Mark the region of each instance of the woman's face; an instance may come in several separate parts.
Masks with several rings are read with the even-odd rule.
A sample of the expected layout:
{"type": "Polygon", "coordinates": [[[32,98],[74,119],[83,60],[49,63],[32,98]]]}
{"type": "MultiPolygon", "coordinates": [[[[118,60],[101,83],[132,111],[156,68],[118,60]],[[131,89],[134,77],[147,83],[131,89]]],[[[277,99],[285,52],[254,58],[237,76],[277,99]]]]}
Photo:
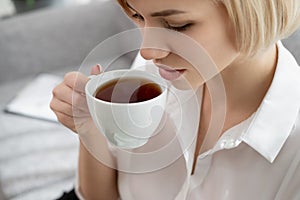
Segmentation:
{"type": "MultiPolygon", "coordinates": [[[[128,0],[127,3],[130,10],[129,17],[141,28],[153,27],[170,29],[180,32],[193,39],[205,49],[216,65],[219,72],[231,64],[237,58],[238,54],[235,43],[235,35],[224,6],[215,2],[214,0],[132,0],[128,0]]],[[[170,81],[176,86],[181,87],[182,81],[187,80],[194,90],[203,84],[204,80],[196,68],[200,66],[194,66],[181,57],[171,51],[162,50],[151,48],[144,48],[141,46],[141,56],[148,60],[152,60],[159,67],[159,71],[162,77],[170,81]]],[[[151,34],[147,34],[145,30],[143,33],[143,44],[146,40],[150,40],[151,34]]],[[[172,44],[165,45],[172,49],[172,44]]]]}

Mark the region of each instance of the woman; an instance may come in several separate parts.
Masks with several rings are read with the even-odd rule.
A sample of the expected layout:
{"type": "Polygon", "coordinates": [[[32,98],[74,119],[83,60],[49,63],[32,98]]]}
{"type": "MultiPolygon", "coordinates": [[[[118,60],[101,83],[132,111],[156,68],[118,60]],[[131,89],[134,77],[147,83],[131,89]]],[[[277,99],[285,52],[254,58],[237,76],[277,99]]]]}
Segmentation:
{"type": "MultiPolygon", "coordinates": [[[[300,181],[296,177],[300,177],[300,153],[297,146],[300,140],[300,118],[299,114],[300,100],[300,69],[293,57],[279,41],[288,36],[298,28],[300,23],[300,2],[296,0],[189,0],[185,1],[163,0],[127,0],[118,0],[120,4],[127,14],[139,27],[144,28],[152,27],[170,29],[182,33],[191,38],[204,48],[216,65],[219,73],[223,80],[226,94],[226,110],[225,119],[220,137],[203,147],[203,142],[211,120],[212,101],[207,85],[216,81],[214,76],[207,80],[198,73],[197,66],[193,66],[184,59],[171,51],[141,47],[140,54],[144,59],[153,61],[157,66],[162,77],[168,80],[176,86],[179,79],[186,79],[194,89],[202,88],[200,119],[196,143],[194,148],[192,169],[179,187],[170,183],[177,176],[176,172],[168,173],[171,169],[166,169],[168,176],[161,176],[160,172],[146,175],[127,174],[108,167],[95,159],[81,143],[80,148],[77,195],[83,199],[215,199],[226,199],[230,200],[241,199],[300,199],[300,181]],[[146,184],[144,180],[150,180],[150,184],[146,184]]],[[[60,122],[75,132],[74,115],[72,111],[72,96],[75,80],[84,86],[88,78],[79,73],[73,72],[66,75],[64,81],[54,89],[51,107],[60,122]]],[[[143,34],[143,44],[152,40],[146,30],[143,34]]],[[[91,74],[100,74],[100,68],[96,65],[92,70],[91,74]]],[[[108,145],[103,141],[103,150],[110,154],[108,145]]]]}

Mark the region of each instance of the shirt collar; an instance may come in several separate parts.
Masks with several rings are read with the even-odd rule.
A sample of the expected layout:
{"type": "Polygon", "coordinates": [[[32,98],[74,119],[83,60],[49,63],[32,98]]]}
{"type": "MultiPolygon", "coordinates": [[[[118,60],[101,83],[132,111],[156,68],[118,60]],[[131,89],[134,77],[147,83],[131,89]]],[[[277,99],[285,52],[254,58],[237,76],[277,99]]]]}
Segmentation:
{"type": "Polygon", "coordinates": [[[249,127],[242,136],[242,140],[254,149],[264,157],[271,163],[274,161],[292,130],[299,111],[300,103],[300,90],[294,88],[300,86],[300,69],[296,61],[289,51],[279,41],[277,45],[278,49],[278,58],[277,65],[274,77],[270,87],[260,106],[254,116],[249,127]]]}

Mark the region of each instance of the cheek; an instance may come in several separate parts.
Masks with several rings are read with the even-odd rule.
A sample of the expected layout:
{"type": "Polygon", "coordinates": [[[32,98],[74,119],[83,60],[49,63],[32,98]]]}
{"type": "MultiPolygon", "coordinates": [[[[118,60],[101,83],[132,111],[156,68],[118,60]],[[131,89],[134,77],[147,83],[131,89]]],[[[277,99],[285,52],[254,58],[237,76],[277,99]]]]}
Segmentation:
{"type": "Polygon", "coordinates": [[[215,23],[213,24],[208,22],[202,26],[199,30],[195,31],[195,34],[191,36],[197,40],[200,45],[205,49],[207,53],[218,67],[219,71],[223,70],[225,68],[232,63],[234,59],[238,56],[239,53],[236,47],[235,40],[235,36],[233,28],[224,20],[218,20],[219,23],[215,23]]]}
{"type": "Polygon", "coordinates": [[[238,56],[238,52],[230,42],[222,40],[217,44],[214,45],[208,50],[211,57],[215,63],[220,72],[221,71],[231,64],[237,57],[238,56]]]}

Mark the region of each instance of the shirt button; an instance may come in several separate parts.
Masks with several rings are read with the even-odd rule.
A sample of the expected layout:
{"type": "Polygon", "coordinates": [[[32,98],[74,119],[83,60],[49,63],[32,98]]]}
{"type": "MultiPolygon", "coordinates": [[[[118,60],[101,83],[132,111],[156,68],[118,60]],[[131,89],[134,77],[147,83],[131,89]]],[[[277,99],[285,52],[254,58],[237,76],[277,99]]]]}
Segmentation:
{"type": "Polygon", "coordinates": [[[230,149],[236,146],[235,143],[236,145],[236,141],[233,139],[227,139],[229,140],[224,140],[221,144],[221,148],[228,149],[230,149]]]}

